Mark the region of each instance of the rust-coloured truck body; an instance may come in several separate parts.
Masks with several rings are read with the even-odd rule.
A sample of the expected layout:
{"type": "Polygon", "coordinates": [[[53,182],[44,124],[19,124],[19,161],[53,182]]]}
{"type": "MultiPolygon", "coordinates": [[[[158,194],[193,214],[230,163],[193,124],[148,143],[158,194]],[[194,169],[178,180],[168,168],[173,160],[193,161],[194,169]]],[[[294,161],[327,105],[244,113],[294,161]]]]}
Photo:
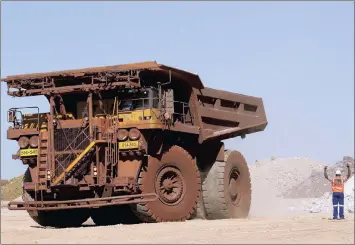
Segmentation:
{"type": "MultiPolygon", "coordinates": [[[[99,224],[105,224],[109,221],[98,218],[111,208],[126,207],[134,213],[134,217],[142,221],[163,221],[182,220],[191,218],[196,209],[203,207],[203,190],[204,181],[209,181],[208,173],[213,171],[214,163],[229,165],[240,175],[240,168],[246,167],[236,165],[246,161],[239,153],[225,151],[222,140],[265,130],[267,123],[262,98],[253,97],[204,87],[198,75],[154,62],[141,63],[11,76],[1,80],[8,85],[8,95],[17,97],[43,95],[48,99],[50,106],[49,112],[28,114],[22,114],[21,108],[13,108],[9,110],[8,117],[12,125],[7,131],[7,138],[19,142],[19,151],[12,156],[28,166],[24,181],[24,202],[9,202],[9,210],[27,210],[40,225],[60,226],[53,221],[61,211],[70,211],[71,215],[82,214],[77,220],[77,225],[89,215],[99,224]],[[181,206],[181,215],[173,216],[168,214],[170,206],[174,206],[178,209],[186,198],[192,201],[189,205],[181,206]],[[197,171],[195,176],[187,177],[192,170],[189,166],[195,166],[197,171]],[[154,183],[149,181],[158,175],[154,183]],[[189,195],[189,187],[194,194],[189,195]]],[[[65,221],[62,226],[69,226],[75,224],[65,221]]],[[[116,220],[122,221],[122,216],[116,220]]]]}

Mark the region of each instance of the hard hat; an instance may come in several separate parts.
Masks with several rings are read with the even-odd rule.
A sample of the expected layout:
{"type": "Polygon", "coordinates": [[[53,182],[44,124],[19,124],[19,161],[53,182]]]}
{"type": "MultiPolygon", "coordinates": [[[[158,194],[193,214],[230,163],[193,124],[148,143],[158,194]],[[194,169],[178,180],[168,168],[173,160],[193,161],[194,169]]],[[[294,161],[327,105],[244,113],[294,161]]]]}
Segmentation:
{"type": "Polygon", "coordinates": [[[335,174],[337,175],[341,175],[341,171],[340,170],[336,170],[335,174]]]}

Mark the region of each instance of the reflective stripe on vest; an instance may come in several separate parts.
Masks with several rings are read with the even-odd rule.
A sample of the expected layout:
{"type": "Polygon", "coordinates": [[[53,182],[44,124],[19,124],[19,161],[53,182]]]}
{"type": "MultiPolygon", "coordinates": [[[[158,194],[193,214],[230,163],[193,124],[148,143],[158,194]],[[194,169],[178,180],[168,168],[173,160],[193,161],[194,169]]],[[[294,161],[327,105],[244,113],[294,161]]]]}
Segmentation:
{"type": "Polygon", "coordinates": [[[332,181],[332,191],[335,192],[344,192],[344,182],[342,178],[340,177],[335,177],[332,181]]]}

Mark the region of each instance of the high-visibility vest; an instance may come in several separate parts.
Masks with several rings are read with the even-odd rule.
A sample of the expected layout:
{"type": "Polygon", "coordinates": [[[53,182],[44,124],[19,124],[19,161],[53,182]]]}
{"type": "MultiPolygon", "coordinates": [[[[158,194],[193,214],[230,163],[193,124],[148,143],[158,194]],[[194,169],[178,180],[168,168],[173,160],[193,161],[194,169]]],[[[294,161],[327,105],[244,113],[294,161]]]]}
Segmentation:
{"type": "Polygon", "coordinates": [[[332,182],[331,186],[332,184],[332,191],[335,192],[341,193],[344,192],[344,182],[343,178],[339,177],[334,177],[336,178],[333,178],[332,182]]]}

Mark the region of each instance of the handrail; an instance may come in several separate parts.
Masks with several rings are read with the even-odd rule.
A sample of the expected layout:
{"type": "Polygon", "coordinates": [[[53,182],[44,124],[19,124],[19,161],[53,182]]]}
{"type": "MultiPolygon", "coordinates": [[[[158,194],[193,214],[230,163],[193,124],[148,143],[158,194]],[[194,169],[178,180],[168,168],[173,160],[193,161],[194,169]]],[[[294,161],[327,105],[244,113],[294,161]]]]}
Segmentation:
{"type": "MultiPolygon", "coordinates": [[[[8,112],[13,111],[15,114],[17,110],[19,113],[20,111],[21,117],[20,121],[13,121],[13,123],[18,122],[20,122],[20,127],[24,126],[23,125],[24,115],[21,110],[22,109],[37,109],[37,125],[36,129],[39,130],[40,126],[39,124],[40,118],[39,119],[40,114],[39,111],[39,107],[35,106],[30,106],[32,107],[24,107],[10,108],[8,111],[8,112]]],[[[8,120],[9,122],[9,119],[8,120]]]]}

